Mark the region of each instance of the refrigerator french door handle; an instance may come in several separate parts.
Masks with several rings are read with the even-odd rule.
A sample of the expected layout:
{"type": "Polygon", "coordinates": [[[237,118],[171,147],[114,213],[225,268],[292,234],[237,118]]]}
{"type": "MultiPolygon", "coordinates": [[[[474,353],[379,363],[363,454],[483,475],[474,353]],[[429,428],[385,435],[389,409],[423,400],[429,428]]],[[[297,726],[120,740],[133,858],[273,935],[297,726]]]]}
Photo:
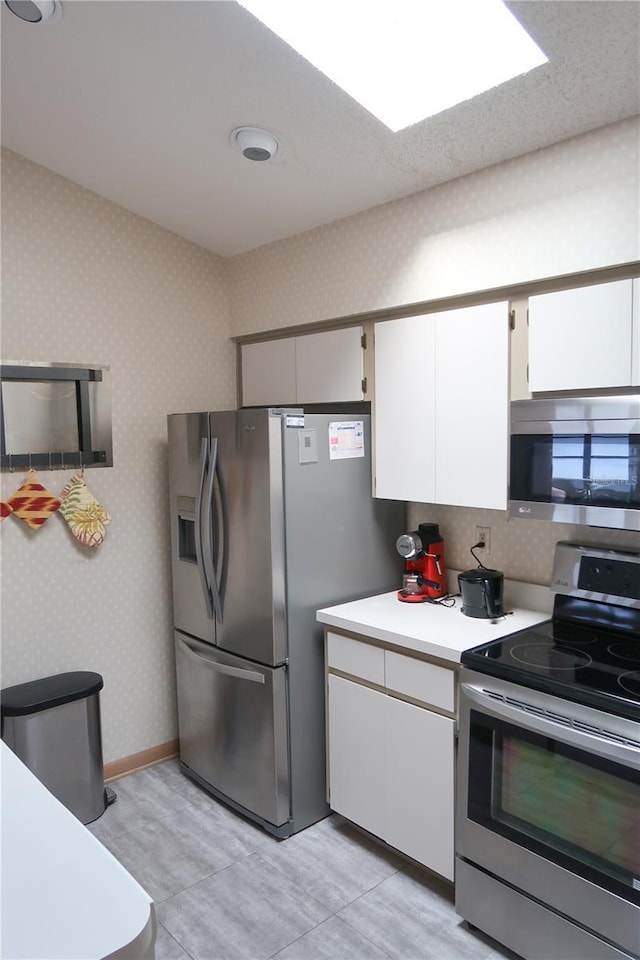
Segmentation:
{"type": "Polygon", "coordinates": [[[203,593],[206,605],[207,617],[213,620],[214,613],[212,599],[207,578],[204,559],[202,537],[202,503],[208,457],[208,440],[203,436],[201,444],[200,467],[200,477],[197,491],[195,507],[195,522],[194,522],[196,558],[203,593]]]}
{"type": "Polygon", "coordinates": [[[212,438],[210,442],[209,457],[209,469],[207,486],[205,524],[205,533],[206,541],[204,547],[204,560],[216,618],[221,624],[223,620],[222,601],[218,584],[218,576],[215,566],[215,546],[213,538],[213,525],[214,487],[217,474],[217,460],[218,442],[216,438],[212,438]]]}
{"type": "Polygon", "coordinates": [[[184,640],[181,640],[186,653],[195,660],[204,662],[207,666],[216,672],[240,679],[258,683],[265,685],[265,676],[259,672],[236,667],[221,663],[203,654],[194,648],[184,640]]]}

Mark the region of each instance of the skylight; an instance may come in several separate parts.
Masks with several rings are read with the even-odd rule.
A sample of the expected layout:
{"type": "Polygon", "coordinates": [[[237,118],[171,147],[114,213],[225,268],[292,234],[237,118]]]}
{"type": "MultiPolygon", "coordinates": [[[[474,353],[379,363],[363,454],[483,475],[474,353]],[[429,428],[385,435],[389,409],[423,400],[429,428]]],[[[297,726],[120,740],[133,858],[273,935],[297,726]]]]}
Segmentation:
{"type": "Polygon", "coordinates": [[[239,0],[240,4],[394,132],[439,113],[547,62],[544,54],[500,0],[321,0],[239,0]]]}

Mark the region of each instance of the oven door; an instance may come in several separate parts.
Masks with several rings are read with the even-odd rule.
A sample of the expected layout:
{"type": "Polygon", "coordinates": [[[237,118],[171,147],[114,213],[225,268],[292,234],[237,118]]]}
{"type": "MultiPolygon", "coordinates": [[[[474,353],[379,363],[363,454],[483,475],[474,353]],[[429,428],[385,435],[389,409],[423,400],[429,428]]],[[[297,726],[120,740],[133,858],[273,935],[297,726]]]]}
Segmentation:
{"type": "Polygon", "coordinates": [[[457,855],[621,949],[640,955],[640,734],[636,723],[494,678],[464,670],[461,683],[456,828],[457,855]]]}

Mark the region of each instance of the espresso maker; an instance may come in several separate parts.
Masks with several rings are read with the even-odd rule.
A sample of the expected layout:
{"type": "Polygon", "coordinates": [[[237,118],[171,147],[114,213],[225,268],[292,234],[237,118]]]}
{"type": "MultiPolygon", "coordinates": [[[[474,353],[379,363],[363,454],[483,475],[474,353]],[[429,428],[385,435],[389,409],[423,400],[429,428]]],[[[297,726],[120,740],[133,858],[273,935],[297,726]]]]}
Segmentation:
{"type": "Polygon", "coordinates": [[[405,564],[402,589],[397,592],[398,600],[406,602],[423,602],[437,599],[447,594],[444,560],[444,543],[437,524],[424,523],[418,525],[418,530],[401,535],[396,542],[397,552],[404,558],[405,564]]]}

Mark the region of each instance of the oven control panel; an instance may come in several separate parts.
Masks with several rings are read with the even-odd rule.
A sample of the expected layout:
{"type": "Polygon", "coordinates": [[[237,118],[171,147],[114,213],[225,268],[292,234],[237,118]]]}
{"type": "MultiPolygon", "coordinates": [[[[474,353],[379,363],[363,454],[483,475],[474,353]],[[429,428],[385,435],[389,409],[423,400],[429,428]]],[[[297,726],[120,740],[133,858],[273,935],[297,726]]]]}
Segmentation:
{"type": "Polygon", "coordinates": [[[631,599],[640,598],[640,563],[634,563],[621,559],[599,558],[583,556],[580,563],[578,581],[578,588],[585,591],[595,592],[613,597],[631,599]]]}
{"type": "Polygon", "coordinates": [[[551,590],[561,594],[627,606],[640,608],[640,552],[622,550],[616,547],[596,546],[561,541],[556,544],[551,585],[551,590]]]}

